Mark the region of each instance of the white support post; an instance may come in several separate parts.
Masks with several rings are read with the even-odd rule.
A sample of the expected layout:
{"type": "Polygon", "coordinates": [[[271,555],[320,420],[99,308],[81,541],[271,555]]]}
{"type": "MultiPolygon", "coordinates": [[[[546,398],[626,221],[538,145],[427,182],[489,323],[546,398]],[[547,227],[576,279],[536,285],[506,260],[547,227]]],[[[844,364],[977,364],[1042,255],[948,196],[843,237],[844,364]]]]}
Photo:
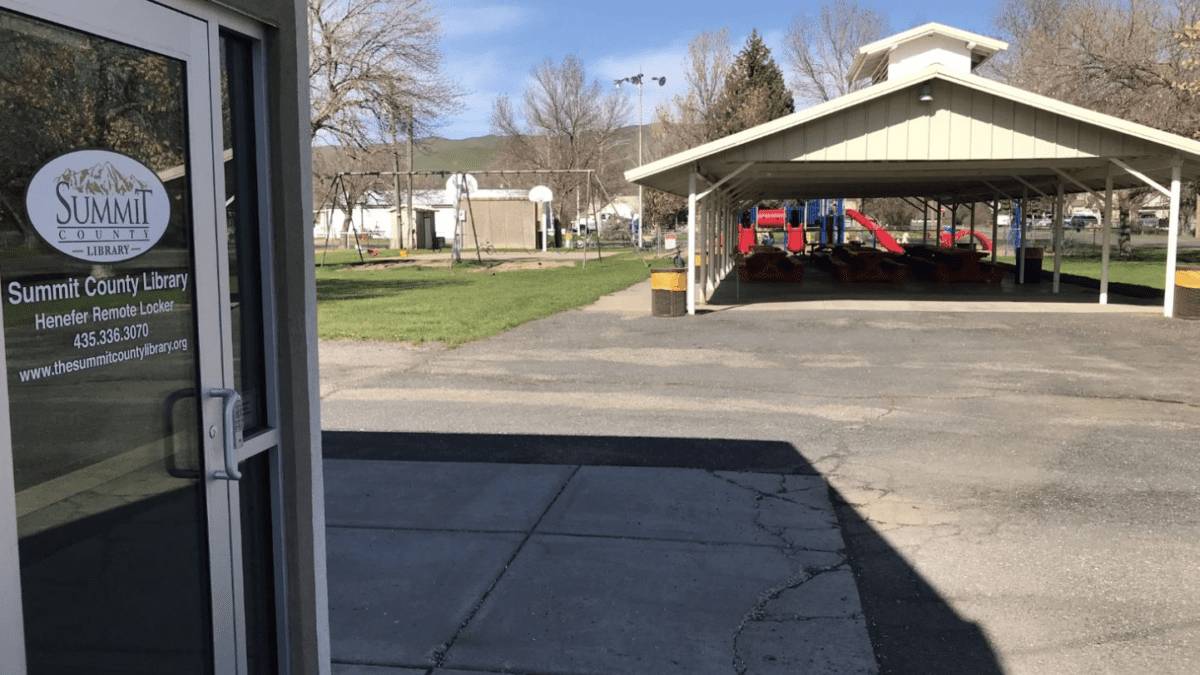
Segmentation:
{"type": "Polygon", "coordinates": [[[991,263],[995,264],[997,262],[998,240],[998,198],[994,197],[991,204],[992,212],[992,248],[991,263]]]}
{"type": "Polygon", "coordinates": [[[686,298],[687,312],[690,316],[695,314],[696,303],[694,278],[695,268],[696,214],[697,207],[696,188],[696,174],[692,171],[689,175],[688,220],[688,253],[686,259],[687,278],[686,283],[686,298]]]}
{"type": "Polygon", "coordinates": [[[1112,194],[1113,186],[1112,165],[1109,163],[1106,179],[1105,187],[1103,217],[1101,225],[1103,229],[1102,238],[1102,264],[1099,301],[1102,306],[1108,304],[1108,290],[1112,221],[1112,194]]]}
{"type": "Polygon", "coordinates": [[[721,215],[721,202],[720,191],[713,200],[713,219],[708,224],[708,297],[712,299],[716,286],[716,270],[720,269],[721,264],[716,257],[716,240],[720,231],[721,215]]]}
{"type": "Polygon", "coordinates": [[[733,253],[736,249],[737,235],[737,227],[736,223],[737,217],[736,206],[733,202],[729,202],[725,228],[726,234],[724,242],[724,246],[726,262],[726,275],[735,268],[735,261],[733,253]]]}
{"type": "Polygon", "coordinates": [[[1176,157],[1172,165],[1170,200],[1168,243],[1164,306],[1164,316],[1169,318],[1173,316],[1175,289],[1175,278],[1177,263],[1176,259],[1178,246],[1180,211],[1182,158],[1176,157]]]}
{"type": "Polygon", "coordinates": [[[1064,187],[1061,180],[1056,183],[1055,204],[1055,255],[1054,259],[1052,293],[1057,294],[1060,288],[1060,273],[1063,243],[1064,239],[1063,220],[1065,214],[1064,187]]]}
{"type": "Polygon", "coordinates": [[[706,273],[707,298],[711,298],[712,294],[715,290],[716,268],[716,244],[717,226],[720,209],[719,192],[714,197],[707,228],[705,259],[706,273]]]}
{"type": "Polygon", "coordinates": [[[1025,225],[1026,219],[1026,207],[1028,199],[1028,187],[1022,189],[1022,195],[1014,214],[1019,216],[1017,225],[1019,234],[1019,244],[1016,253],[1016,258],[1018,266],[1018,284],[1025,284],[1025,263],[1027,244],[1027,233],[1025,225]]]}
{"type": "Polygon", "coordinates": [[[727,198],[723,204],[721,226],[720,225],[721,237],[720,244],[721,258],[722,262],[720,275],[723,279],[728,273],[730,265],[729,248],[728,244],[729,240],[729,236],[730,206],[727,198]]]}
{"type": "Polygon", "coordinates": [[[710,261],[708,255],[713,205],[711,197],[702,200],[702,209],[700,249],[700,299],[706,305],[709,298],[709,269],[710,261]]]}
{"type": "Polygon", "coordinates": [[[922,197],[922,244],[927,246],[928,242],[928,200],[922,197]]]}

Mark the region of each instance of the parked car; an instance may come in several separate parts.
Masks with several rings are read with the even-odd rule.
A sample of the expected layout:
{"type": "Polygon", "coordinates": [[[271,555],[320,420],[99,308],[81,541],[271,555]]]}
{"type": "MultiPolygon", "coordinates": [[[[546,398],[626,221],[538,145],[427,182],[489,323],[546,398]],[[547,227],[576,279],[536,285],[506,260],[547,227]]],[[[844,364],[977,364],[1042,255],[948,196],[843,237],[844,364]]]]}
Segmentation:
{"type": "Polygon", "coordinates": [[[1053,221],[1050,213],[1035,213],[1027,216],[1026,219],[1027,225],[1032,228],[1046,229],[1050,228],[1053,221]]]}
{"type": "Polygon", "coordinates": [[[1073,228],[1078,232],[1085,228],[1095,228],[1099,227],[1099,221],[1094,215],[1074,215],[1068,223],[1068,226],[1073,228]]]}

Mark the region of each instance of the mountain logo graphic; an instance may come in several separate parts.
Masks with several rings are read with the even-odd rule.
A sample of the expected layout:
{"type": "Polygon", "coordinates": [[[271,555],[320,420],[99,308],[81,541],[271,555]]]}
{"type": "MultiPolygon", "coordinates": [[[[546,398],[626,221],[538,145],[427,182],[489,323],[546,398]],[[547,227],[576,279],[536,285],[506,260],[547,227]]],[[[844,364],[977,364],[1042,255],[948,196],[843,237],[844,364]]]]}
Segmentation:
{"type": "Polygon", "coordinates": [[[26,208],[30,221],[43,240],[58,251],[75,258],[98,263],[113,263],[131,259],[147,252],[162,238],[171,220],[171,202],[164,184],[155,172],[131,157],[107,150],[86,150],[67,153],[51,160],[34,174],[26,191],[26,208]]]}
{"type": "Polygon", "coordinates": [[[66,183],[70,189],[81,194],[100,195],[126,195],[137,189],[148,189],[149,185],[135,176],[127,175],[118,170],[111,162],[106,161],[90,168],[81,170],[67,169],[58,179],[60,183],[66,183]]]}

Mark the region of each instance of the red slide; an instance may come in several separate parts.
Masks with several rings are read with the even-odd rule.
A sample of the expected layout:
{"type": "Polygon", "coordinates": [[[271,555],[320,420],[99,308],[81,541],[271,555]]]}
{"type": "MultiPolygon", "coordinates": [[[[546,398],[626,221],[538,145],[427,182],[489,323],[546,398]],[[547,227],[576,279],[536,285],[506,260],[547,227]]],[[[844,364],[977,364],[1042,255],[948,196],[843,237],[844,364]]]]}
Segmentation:
{"type": "Polygon", "coordinates": [[[885,229],[862,214],[852,209],[846,209],[845,214],[849,216],[872,232],[879,241],[887,250],[898,253],[904,253],[903,249],[885,229]]]}

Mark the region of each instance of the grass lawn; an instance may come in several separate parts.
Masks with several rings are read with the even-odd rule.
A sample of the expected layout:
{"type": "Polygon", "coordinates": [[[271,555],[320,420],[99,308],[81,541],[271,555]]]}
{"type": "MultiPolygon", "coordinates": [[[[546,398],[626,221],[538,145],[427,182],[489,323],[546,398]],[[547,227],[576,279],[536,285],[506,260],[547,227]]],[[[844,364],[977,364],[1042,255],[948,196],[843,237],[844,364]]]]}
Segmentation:
{"type": "Polygon", "coordinates": [[[454,346],[493,335],[526,322],[594,302],[598,298],[648,278],[653,261],[631,253],[621,253],[573,266],[494,273],[466,257],[450,271],[442,260],[434,266],[416,263],[376,270],[360,270],[353,264],[328,265],[316,269],[319,336],[324,339],[347,339],[422,342],[435,341],[454,346]]]}
{"type": "MultiPolygon", "coordinates": [[[[1165,288],[1166,262],[1166,249],[1158,247],[1134,247],[1131,260],[1118,260],[1114,252],[1109,265],[1109,281],[1145,286],[1161,290],[1165,288]]],[[[1064,256],[1060,268],[1062,273],[1098,279],[1101,277],[1101,260],[1099,254],[1090,252],[1079,256],[1064,256]]],[[[1177,263],[1180,266],[1200,265],[1200,249],[1182,249],[1178,250],[1177,263]]],[[[1042,269],[1049,271],[1053,270],[1054,261],[1052,253],[1047,250],[1042,269]]],[[[1014,258],[1001,256],[998,260],[1010,263],[1014,263],[1014,258]]]]}

